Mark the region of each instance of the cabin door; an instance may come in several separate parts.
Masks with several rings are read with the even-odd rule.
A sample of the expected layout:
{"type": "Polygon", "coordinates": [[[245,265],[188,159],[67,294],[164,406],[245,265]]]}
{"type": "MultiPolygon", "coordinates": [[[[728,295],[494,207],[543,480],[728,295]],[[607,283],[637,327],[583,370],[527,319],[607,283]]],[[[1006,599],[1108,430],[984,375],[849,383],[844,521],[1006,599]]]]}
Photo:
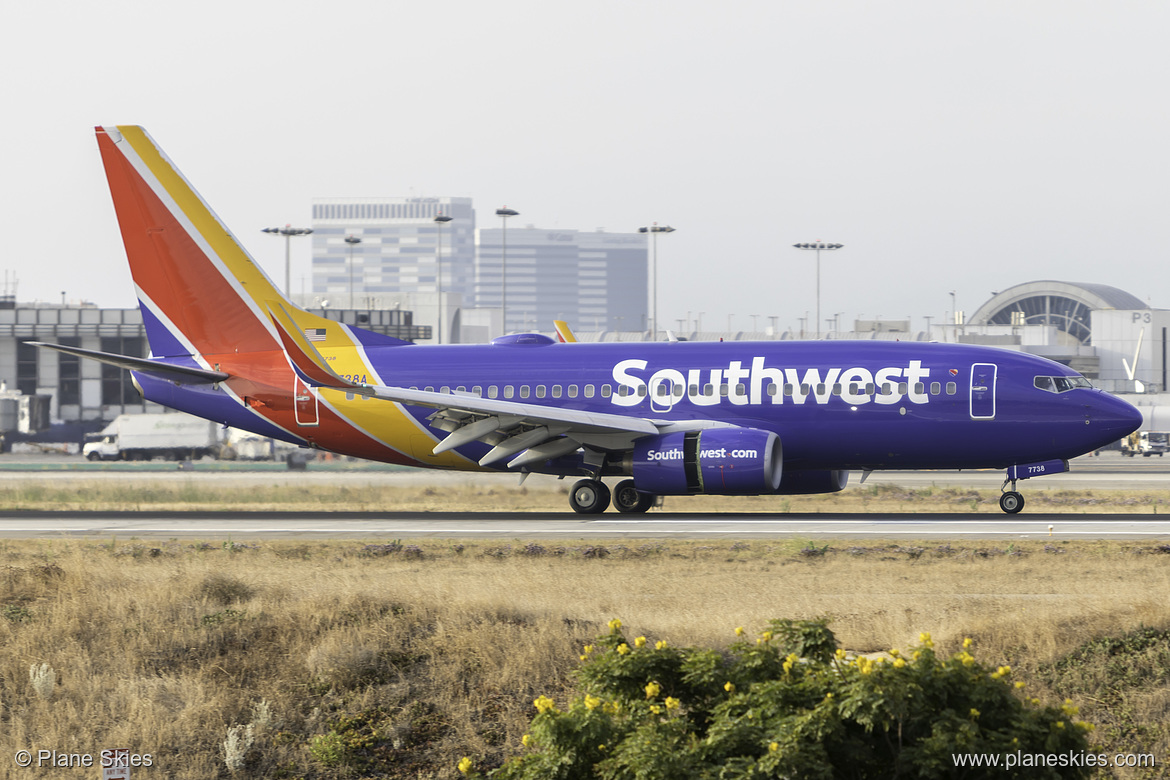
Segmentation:
{"type": "Polygon", "coordinates": [[[972,366],[971,373],[970,396],[970,416],[974,419],[994,419],[996,410],[995,395],[996,387],[997,365],[980,363],[972,366]]]}
{"type": "Polygon", "coordinates": [[[315,393],[297,375],[294,386],[294,409],[297,426],[315,426],[319,425],[318,406],[318,399],[315,393]]]}

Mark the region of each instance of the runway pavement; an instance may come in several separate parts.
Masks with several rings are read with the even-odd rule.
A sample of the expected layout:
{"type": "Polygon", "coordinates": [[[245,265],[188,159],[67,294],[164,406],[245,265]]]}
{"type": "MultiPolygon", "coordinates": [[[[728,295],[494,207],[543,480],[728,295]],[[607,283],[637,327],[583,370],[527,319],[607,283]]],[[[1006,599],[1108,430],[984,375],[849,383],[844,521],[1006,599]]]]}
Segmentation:
{"type": "Polygon", "coordinates": [[[1162,519],[1148,515],[1094,515],[1040,514],[1007,517],[961,514],[878,514],[752,515],[653,514],[635,517],[608,515],[592,518],[571,514],[493,513],[350,513],[316,514],[291,512],[233,513],[165,513],[149,512],[54,513],[40,512],[0,514],[0,538],[134,538],[145,539],[204,538],[245,540],[251,538],[326,538],[397,539],[446,538],[477,539],[599,539],[682,538],[920,539],[937,541],[944,539],[1115,539],[1170,540],[1170,517],[1162,519]]]}

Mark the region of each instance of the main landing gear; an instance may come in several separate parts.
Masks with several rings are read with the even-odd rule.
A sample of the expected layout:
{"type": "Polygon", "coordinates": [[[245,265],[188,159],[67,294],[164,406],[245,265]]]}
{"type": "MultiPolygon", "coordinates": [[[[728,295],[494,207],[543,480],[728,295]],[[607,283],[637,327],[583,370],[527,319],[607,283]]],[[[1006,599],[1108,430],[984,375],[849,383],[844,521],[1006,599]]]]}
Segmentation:
{"type": "MultiPolygon", "coordinates": [[[[599,480],[591,479],[583,479],[574,484],[569,493],[569,504],[575,512],[583,514],[599,514],[604,512],[611,502],[611,493],[609,488],[599,480]]],[[[631,478],[617,484],[612,494],[613,504],[618,511],[625,514],[644,513],[651,507],[655,499],[655,495],[639,492],[631,478]]]]}

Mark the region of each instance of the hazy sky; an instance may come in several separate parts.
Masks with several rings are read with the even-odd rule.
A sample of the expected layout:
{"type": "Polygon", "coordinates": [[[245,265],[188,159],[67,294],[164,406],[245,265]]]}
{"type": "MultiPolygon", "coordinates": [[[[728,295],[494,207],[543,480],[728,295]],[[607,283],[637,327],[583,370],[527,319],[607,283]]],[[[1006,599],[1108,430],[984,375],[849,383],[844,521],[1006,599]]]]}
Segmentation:
{"type": "MultiPolygon", "coordinates": [[[[0,54],[2,261],[22,300],[88,299],[105,306],[133,306],[131,285],[92,130],[98,124],[143,124],[274,279],[283,279],[283,241],[258,232],[267,225],[309,225],[314,196],[473,196],[482,226],[498,226],[493,209],[506,204],[522,213],[511,225],[625,231],[657,221],[678,229],[659,241],[660,312],[664,324],[703,310],[705,327],[749,327],[752,313],[790,326],[816,306],[813,256],[790,245],[820,239],[846,245],[822,258],[822,314],[891,318],[945,314],[953,291],[969,314],[995,290],[1042,278],[1114,284],[1159,307],[1169,307],[1170,58],[1166,50],[1170,3],[1049,0],[998,2],[732,2],[532,1],[220,2],[19,3],[5,2],[0,54]]],[[[308,275],[310,241],[294,242],[294,291],[308,275]]]]}

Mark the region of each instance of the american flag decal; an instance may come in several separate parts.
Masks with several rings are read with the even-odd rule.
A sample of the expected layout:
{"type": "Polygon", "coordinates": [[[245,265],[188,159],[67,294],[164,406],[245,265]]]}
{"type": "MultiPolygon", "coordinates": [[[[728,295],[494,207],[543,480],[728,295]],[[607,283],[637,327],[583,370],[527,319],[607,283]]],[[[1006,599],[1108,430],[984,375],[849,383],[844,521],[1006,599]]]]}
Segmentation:
{"type": "Polygon", "coordinates": [[[305,337],[311,342],[315,342],[324,341],[326,337],[326,328],[308,328],[304,330],[305,337]]]}

